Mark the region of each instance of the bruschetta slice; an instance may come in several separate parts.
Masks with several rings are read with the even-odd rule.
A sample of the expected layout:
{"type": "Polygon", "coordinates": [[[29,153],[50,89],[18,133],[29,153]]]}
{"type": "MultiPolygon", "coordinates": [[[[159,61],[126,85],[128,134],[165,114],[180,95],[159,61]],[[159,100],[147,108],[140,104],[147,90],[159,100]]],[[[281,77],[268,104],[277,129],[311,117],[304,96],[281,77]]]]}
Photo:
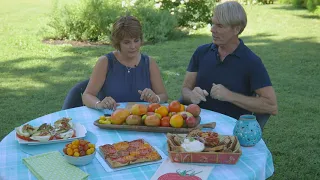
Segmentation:
{"type": "Polygon", "coordinates": [[[15,128],[16,132],[16,136],[21,139],[28,141],[32,141],[32,139],[30,137],[37,131],[38,127],[34,127],[28,124],[26,124],[15,128]]]}
{"type": "Polygon", "coordinates": [[[42,142],[48,141],[53,139],[54,137],[54,128],[49,124],[45,123],[40,126],[39,127],[35,133],[30,137],[33,141],[34,140],[42,142]]]}
{"type": "Polygon", "coordinates": [[[63,118],[58,120],[54,123],[55,131],[56,132],[55,135],[56,139],[66,139],[77,136],[76,135],[76,133],[74,129],[74,125],[71,121],[71,118],[65,118],[65,117],[63,118]]]}

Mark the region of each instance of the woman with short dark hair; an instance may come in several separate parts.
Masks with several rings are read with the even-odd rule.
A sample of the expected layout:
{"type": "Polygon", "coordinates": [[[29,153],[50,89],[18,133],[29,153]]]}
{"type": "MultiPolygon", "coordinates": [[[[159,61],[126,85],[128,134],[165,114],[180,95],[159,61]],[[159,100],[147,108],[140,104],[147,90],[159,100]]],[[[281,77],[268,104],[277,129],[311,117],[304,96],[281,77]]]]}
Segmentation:
{"type": "Polygon", "coordinates": [[[166,102],[168,98],[161,76],[159,68],[154,59],[146,55],[140,53],[140,47],[142,46],[143,40],[142,28],[138,19],[132,16],[125,16],[120,18],[114,23],[111,37],[112,45],[116,50],[100,57],[94,68],[88,85],[82,97],[84,104],[88,107],[99,109],[115,109],[117,106],[117,102],[133,102],[144,101],[152,103],[161,103],[166,102]],[[100,91],[105,94],[105,98],[98,100],[97,95],[100,91]]]}

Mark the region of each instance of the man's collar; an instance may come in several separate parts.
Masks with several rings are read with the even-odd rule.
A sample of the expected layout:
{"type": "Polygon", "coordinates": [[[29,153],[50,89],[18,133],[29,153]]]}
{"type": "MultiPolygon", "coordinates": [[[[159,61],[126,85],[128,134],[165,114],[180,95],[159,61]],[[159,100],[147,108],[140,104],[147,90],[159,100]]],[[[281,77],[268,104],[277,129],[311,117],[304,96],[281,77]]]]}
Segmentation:
{"type": "Polygon", "coordinates": [[[211,50],[216,51],[218,50],[218,46],[216,44],[212,43],[211,44],[211,50]]]}
{"type": "Polygon", "coordinates": [[[238,46],[234,51],[234,52],[230,54],[232,54],[240,58],[240,57],[243,53],[243,50],[242,50],[244,46],[244,45],[243,41],[239,38],[239,42],[240,41],[238,46]]]}
{"type": "MultiPolygon", "coordinates": [[[[232,55],[236,55],[234,56],[240,57],[243,51],[242,50],[244,46],[244,45],[243,41],[239,38],[239,44],[237,48],[235,49],[233,53],[230,54],[232,55]]],[[[211,46],[211,50],[219,52],[218,51],[218,46],[216,44],[212,43],[211,46]]]]}

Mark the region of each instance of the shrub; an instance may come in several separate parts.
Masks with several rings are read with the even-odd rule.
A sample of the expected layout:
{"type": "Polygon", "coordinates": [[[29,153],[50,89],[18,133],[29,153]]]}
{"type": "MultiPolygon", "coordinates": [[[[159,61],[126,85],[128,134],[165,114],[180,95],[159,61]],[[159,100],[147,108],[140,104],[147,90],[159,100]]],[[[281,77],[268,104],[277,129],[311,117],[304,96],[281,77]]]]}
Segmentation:
{"type": "Polygon", "coordinates": [[[304,1],[306,0],[292,0],[291,2],[293,6],[297,8],[302,7],[303,7],[304,1]]]}
{"type": "Polygon", "coordinates": [[[143,27],[144,37],[145,41],[149,41],[154,43],[166,40],[171,37],[171,34],[176,32],[177,22],[176,17],[171,15],[167,10],[156,9],[153,1],[143,0],[132,1],[128,0],[124,1],[112,0],[82,0],[78,3],[64,6],[65,7],[59,7],[58,1],[55,1],[54,9],[51,16],[51,20],[48,25],[52,28],[54,32],[53,35],[55,39],[64,39],[86,41],[105,41],[110,42],[111,27],[118,17],[128,14],[138,17],[143,27]]]}
{"type": "Polygon", "coordinates": [[[54,29],[54,36],[58,39],[83,40],[84,41],[95,41],[105,39],[106,35],[110,35],[111,28],[114,21],[123,12],[119,11],[120,7],[119,4],[113,3],[111,1],[95,0],[81,0],[79,3],[72,6],[70,5],[65,5],[64,7],[60,8],[57,0],[52,13],[51,20],[48,25],[54,29]]]}
{"type": "Polygon", "coordinates": [[[293,0],[280,0],[278,1],[282,4],[291,4],[291,1],[293,0]]]}
{"type": "Polygon", "coordinates": [[[161,9],[165,9],[169,11],[177,17],[179,26],[198,28],[198,27],[202,27],[207,24],[211,22],[213,7],[214,9],[215,1],[213,0],[155,0],[161,9]]]}
{"type": "Polygon", "coordinates": [[[142,22],[142,26],[144,34],[144,37],[145,41],[153,42],[153,43],[167,40],[171,37],[173,37],[169,35],[174,32],[176,27],[177,27],[177,21],[175,17],[171,16],[169,12],[165,10],[161,10],[153,9],[147,7],[143,7],[141,8],[137,8],[137,11],[136,15],[141,22],[142,22]]]}
{"type": "Polygon", "coordinates": [[[317,4],[316,0],[307,0],[307,4],[306,5],[308,10],[312,12],[316,9],[317,5],[316,2],[317,4]]]}
{"type": "Polygon", "coordinates": [[[305,8],[312,12],[314,12],[320,4],[320,0],[280,0],[280,3],[287,4],[292,4],[294,7],[299,8],[305,8]]]}

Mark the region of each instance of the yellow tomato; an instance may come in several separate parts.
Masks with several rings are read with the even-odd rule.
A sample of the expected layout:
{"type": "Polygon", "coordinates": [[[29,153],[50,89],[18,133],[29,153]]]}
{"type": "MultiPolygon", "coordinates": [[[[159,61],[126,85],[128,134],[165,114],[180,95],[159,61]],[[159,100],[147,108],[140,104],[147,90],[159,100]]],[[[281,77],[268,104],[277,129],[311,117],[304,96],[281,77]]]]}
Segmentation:
{"type": "Polygon", "coordinates": [[[89,143],[88,146],[90,148],[94,148],[96,146],[93,144],[89,143]]]}
{"type": "Polygon", "coordinates": [[[80,156],[79,152],[74,152],[73,156],[78,157],[80,156]]]}
{"type": "Polygon", "coordinates": [[[72,156],[74,153],[72,149],[71,148],[67,148],[67,154],[70,156],[72,156]]]}
{"type": "Polygon", "coordinates": [[[77,145],[78,147],[79,143],[79,140],[77,139],[73,141],[72,144],[73,145],[77,145]]]}
{"type": "Polygon", "coordinates": [[[89,148],[86,152],[86,155],[90,155],[91,154],[91,150],[89,148]]]}

